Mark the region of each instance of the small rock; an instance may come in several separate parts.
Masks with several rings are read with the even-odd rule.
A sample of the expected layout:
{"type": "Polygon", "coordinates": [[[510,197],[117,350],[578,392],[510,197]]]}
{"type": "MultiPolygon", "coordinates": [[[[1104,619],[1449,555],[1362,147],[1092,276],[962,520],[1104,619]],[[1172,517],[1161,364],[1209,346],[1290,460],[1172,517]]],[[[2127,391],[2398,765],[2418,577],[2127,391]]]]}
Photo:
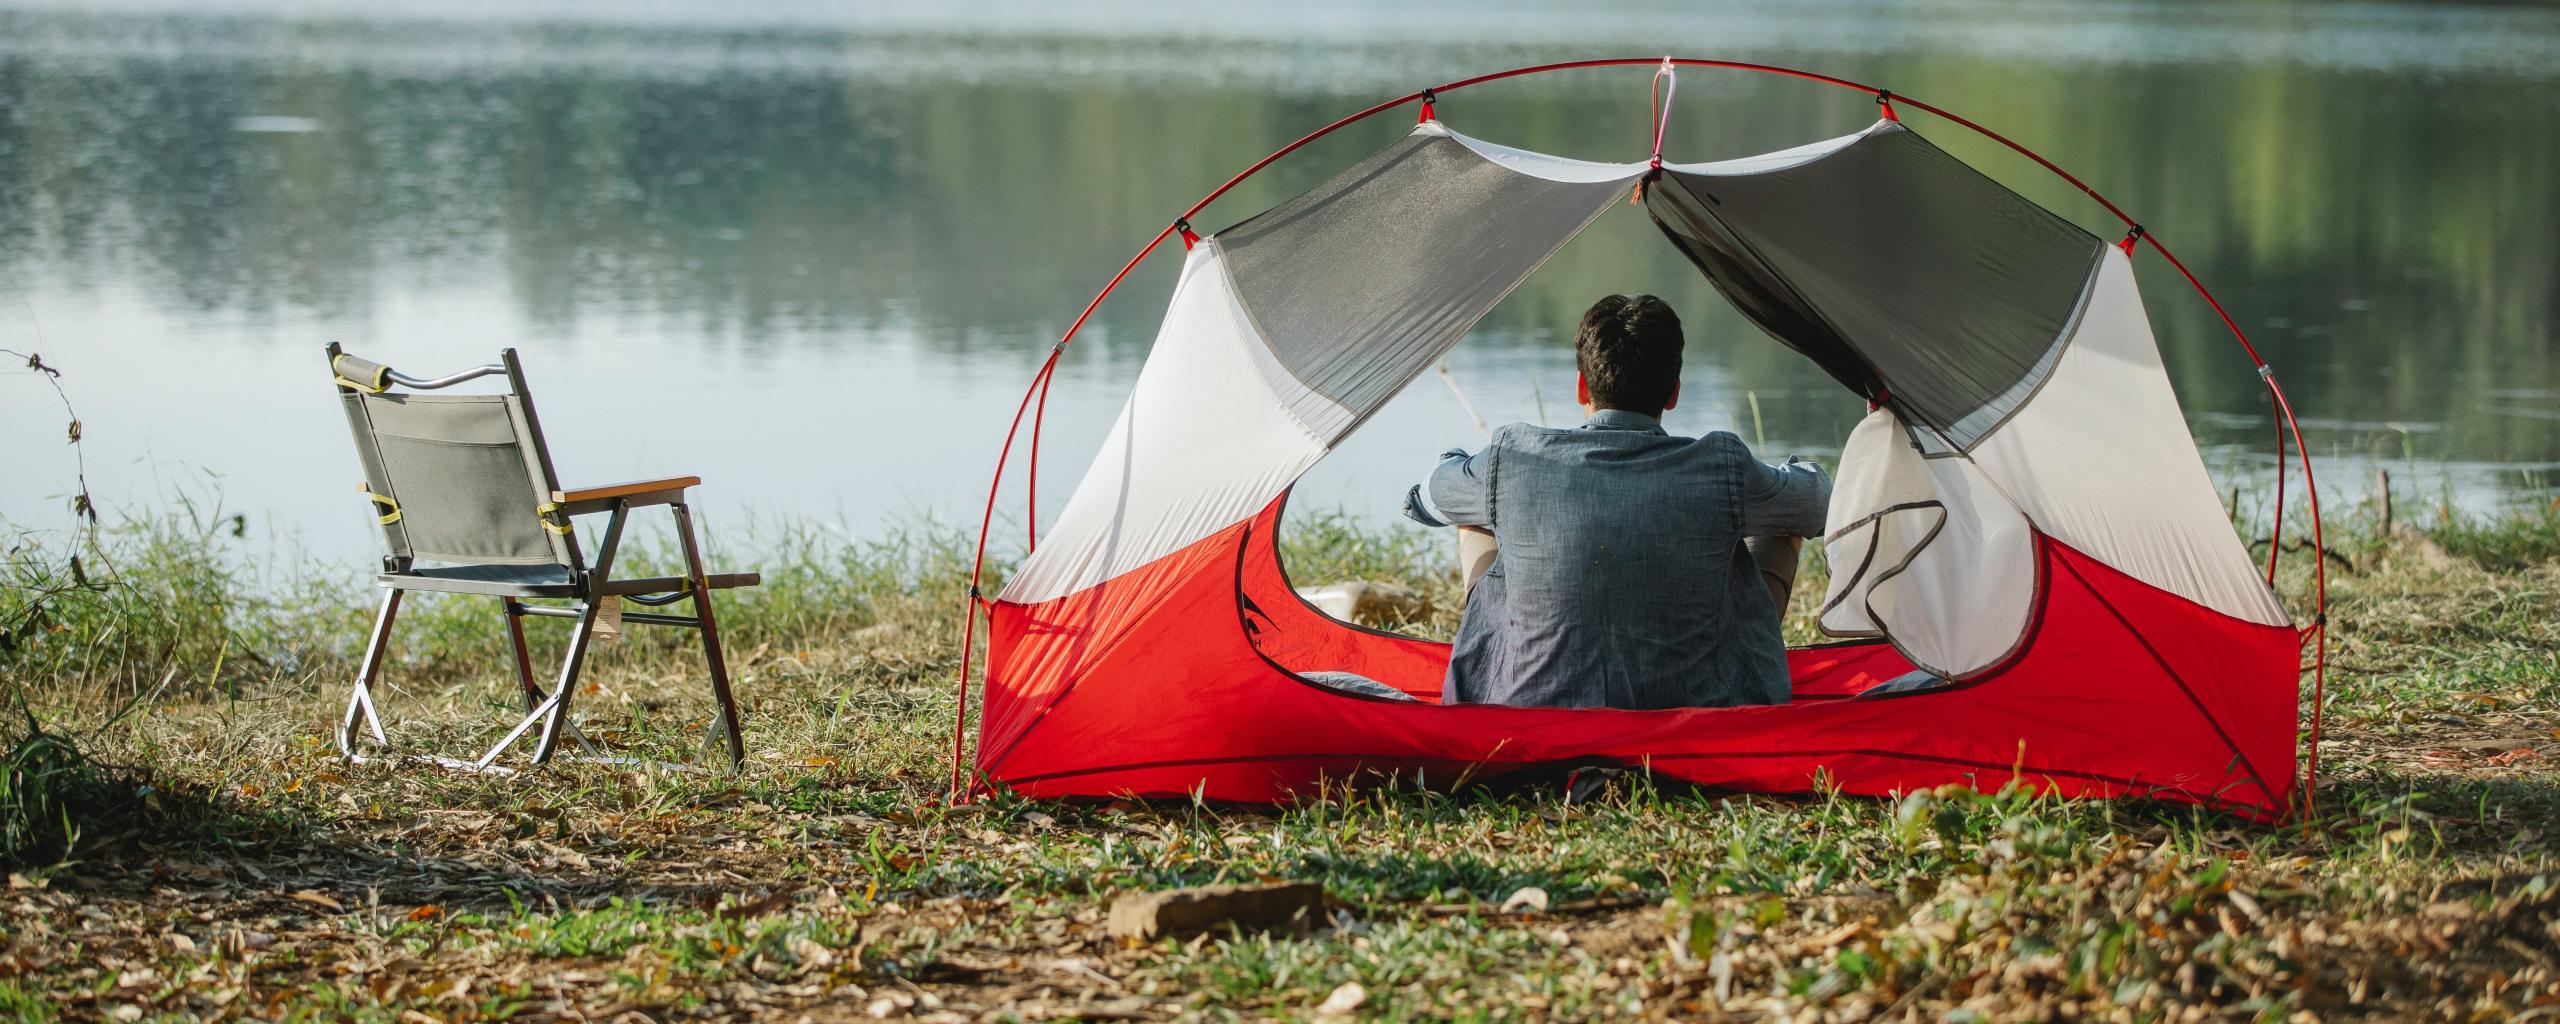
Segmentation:
{"type": "Polygon", "coordinates": [[[1165,936],[1197,933],[1231,923],[1244,928],[1273,928],[1321,921],[1325,895],[1322,887],[1314,883],[1294,883],[1268,886],[1212,886],[1130,894],[1119,897],[1112,906],[1107,928],[1110,936],[1126,941],[1144,942],[1165,936]]]}
{"type": "Polygon", "coordinates": [[[1342,1015],[1351,1013],[1365,1002],[1367,994],[1364,987],[1356,982],[1346,982],[1335,989],[1315,1010],[1320,1015],[1342,1015]]]}

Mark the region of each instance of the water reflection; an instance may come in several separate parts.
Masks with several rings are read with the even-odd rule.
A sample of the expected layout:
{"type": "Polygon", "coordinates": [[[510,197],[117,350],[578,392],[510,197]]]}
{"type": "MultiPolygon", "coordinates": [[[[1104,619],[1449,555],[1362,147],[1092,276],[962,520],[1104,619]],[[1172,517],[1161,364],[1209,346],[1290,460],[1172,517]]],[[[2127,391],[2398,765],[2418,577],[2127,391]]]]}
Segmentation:
{"type": "MultiPolygon", "coordinates": [[[[1030,369],[1096,285],[1174,210],[1284,139],[1420,81],[1643,40],[1648,14],[1529,4],[1432,22],[1442,42],[1377,41],[1377,18],[1332,10],[1294,26],[1256,15],[1220,31],[1160,8],[1019,8],[988,15],[1000,34],[879,11],[847,16],[792,7],[745,26],[653,9],[629,25],[484,12],[405,20],[0,10],[0,346],[43,349],[85,397],[110,496],[152,493],[151,467],[194,466],[227,474],[229,498],[333,554],[362,550],[364,528],[336,482],[353,478],[313,354],[328,339],[422,370],[477,361],[506,343],[523,347],[576,477],[702,470],[729,506],[848,514],[965,507],[1030,369]],[[685,429],[624,421],[608,411],[630,393],[680,395],[685,429]]],[[[2560,351],[2551,331],[2560,290],[2560,142],[2548,112],[2560,19],[2540,13],[2258,5],[2198,26],[2169,9],[1891,8],[1846,4],[1717,24],[1720,53],[1819,67],[1933,99],[2030,142],[2153,224],[2241,317],[2304,408],[2316,451],[2345,465],[2410,461],[2475,504],[2536,492],[2560,459],[2560,351]]],[[[1565,328],[1596,294],[1643,289],[1670,297],[1693,324],[1690,430],[1729,426],[1807,451],[1835,445],[1862,409],[1814,369],[1746,327],[1630,209],[1610,215],[1485,321],[1452,368],[1488,417],[1569,419],[1565,328]]],[[[1646,138],[1642,70],[1572,73],[1466,91],[1441,106],[1453,126],[1497,141],[1591,158],[1632,159],[1646,138]]],[[[1773,149],[1858,128],[1875,114],[1856,94],[1761,76],[1699,72],[1683,77],[1671,155],[1698,160],[1773,149]]],[[[2156,259],[2141,265],[2171,369],[2200,437],[2236,472],[2266,458],[2263,392],[2212,315],[2156,259]]],[[[1133,376],[1172,280],[1169,260],[1137,275],[1071,352],[1053,398],[1044,489],[1064,492],[1133,376]]],[[[1413,459],[1473,435],[1455,401],[1429,376],[1310,480],[1315,497],[1383,508],[1413,459]]],[[[1392,114],[1312,148],[1235,191],[1206,222],[1238,220],[1385,143],[1409,120],[1392,114]]],[[[1916,117],[1932,138],[2094,230],[2113,233],[2093,204],[1988,144],[1916,117]]],[[[49,453],[10,448],[0,515],[37,515],[66,476],[49,453]]],[[[54,416],[14,390],[0,410],[7,436],[55,437],[54,416]]]]}

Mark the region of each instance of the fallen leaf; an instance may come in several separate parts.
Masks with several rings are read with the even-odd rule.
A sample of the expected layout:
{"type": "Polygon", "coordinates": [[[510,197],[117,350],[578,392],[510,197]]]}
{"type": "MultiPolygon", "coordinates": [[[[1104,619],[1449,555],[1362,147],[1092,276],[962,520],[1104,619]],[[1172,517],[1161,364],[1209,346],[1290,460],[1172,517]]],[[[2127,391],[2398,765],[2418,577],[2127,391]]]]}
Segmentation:
{"type": "Polygon", "coordinates": [[[2529,747],[2518,747],[2490,757],[2486,761],[2493,766],[2506,767],[2530,761],[2537,761],[2543,759],[2543,755],[2537,750],[2529,747]]]}
{"type": "Polygon", "coordinates": [[[1538,887],[1523,887],[1513,892],[1501,903],[1498,912],[1505,913],[1520,911],[1535,913],[1543,913],[1549,909],[1550,899],[1546,891],[1538,887]]]}
{"type": "Polygon", "coordinates": [[[291,894],[292,899],[336,912],[343,912],[344,908],[342,904],[327,895],[311,889],[302,889],[291,894]]]}
{"type": "Polygon", "coordinates": [[[1863,930],[1863,922],[1852,922],[1815,938],[1805,944],[1815,950],[1828,950],[1837,947],[1860,934],[1863,930]]]}
{"type": "Polygon", "coordinates": [[[755,901],[726,907],[717,911],[717,917],[728,920],[740,920],[765,916],[787,905],[797,893],[797,889],[786,888],[777,890],[755,901]]]}
{"type": "Polygon", "coordinates": [[[440,917],[444,914],[442,908],[437,905],[430,904],[417,907],[407,915],[407,920],[412,922],[423,921],[440,917]]]}
{"type": "Polygon", "coordinates": [[[1347,1015],[1365,1003],[1367,993],[1364,987],[1356,982],[1345,982],[1334,990],[1316,1009],[1316,1013],[1323,1015],[1347,1015]]]}

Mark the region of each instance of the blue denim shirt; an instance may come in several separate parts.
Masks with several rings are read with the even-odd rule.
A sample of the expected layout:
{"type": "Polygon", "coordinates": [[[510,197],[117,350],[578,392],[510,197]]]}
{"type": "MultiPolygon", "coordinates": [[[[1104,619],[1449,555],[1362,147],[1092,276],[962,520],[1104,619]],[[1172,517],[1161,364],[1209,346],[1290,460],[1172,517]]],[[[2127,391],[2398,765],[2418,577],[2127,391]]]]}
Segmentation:
{"type": "Polygon", "coordinates": [[[1476,454],[1453,450],[1407,497],[1407,515],[1423,524],[1480,526],[1495,533],[1500,551],[1470,593],[1445,684],[1445,701],[1538,706],[1652,708],[1786,703],[1791,693],[1777,611],[1741,540],[1749,536],[1821,536],[1831,488],[1829,477],[1811,463],[1763,464],[1730,432],[1693,439],[1668,436],[1655,418],[1620,410],[1599,410],[1579,429],[1507,424],[1476,454]]]}

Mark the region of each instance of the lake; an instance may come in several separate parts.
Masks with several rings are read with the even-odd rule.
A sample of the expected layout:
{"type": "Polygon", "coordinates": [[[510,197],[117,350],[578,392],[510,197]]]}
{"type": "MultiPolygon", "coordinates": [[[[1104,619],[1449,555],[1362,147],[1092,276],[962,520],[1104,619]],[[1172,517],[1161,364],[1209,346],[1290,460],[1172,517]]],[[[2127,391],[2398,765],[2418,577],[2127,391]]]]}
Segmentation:
{"type": "MultiPolygon", "coordinates": [[[[2047,154],[2137,215],[2217,290],[2293,394],[2332,501],[2363,500],[2383,466],[2426,508],[2549,502],[2560,459],[2560,10],[2326,3],[1807,3],[1772,12],[1722,4],[1458,3],[1371,8],[1319,0],[1234,12],[1187,4],[992,4],[876,11],[798,0],[772,5],[227,0],[207,7],[140,2],[0,8],[0,348],[42,352],[79,406],[93,490],[110,510],[218,504],[287,556],[360,563],[374,538],[320,350],[329,341],[413,373],[443,372],[521,350],[567,483],[699,473],[715,529],[757,518],[816,518],[858,537],[928,516],[973,523],[1006,421],[1047,349],[1125,258],[1183,207],[1256,158],[1337,116],[1437,81],[1539,61],[1660,53],[1781,63],[1874,83],[1960,112],[2047,154]]],[[[1833,453],[1864,407],[1810,364],[1748,327],[1630,206],[1609,214],[1488,317],[1449,357],[1450,376],[1488,420],[1572,421],[1572,323],[1601,293],[1654,291],[1684,312],[1691,341],[1678,432],[1733,428],[1770,455],[1833,453]]],[[[2264,392],[2230,336],[2166,264],[2147,252],[2137,264],[2174,381],[2215,472],[2244,489],[2263,483],[2274,457],[2264,392]]],[[[1649,146],[1646,68],[1556,73],[1467,89],[1438,107],[1451,128],[1497,142],[1588,159],[1640,160],[1649,146]]],[[[1048,401],[1041,507],[1060,507],[1143,362],[1179,260],[1170,246],[1136,272],[1067,351],[1048,401]]],[[[1877,115],[1860,94],[1772,76],[1695,69],[1681,73],[1665,157],[1685,161],[1745,155],[1843,134],[1877,115]]],[[[1306,479],[1298,506],[1339,507],[1382,524],[1435,452],[1481,439],[1453,389],[1427,374],[1306,479]]],[[[75,471],[51,394],[28,374],[0,375],[0,518],[56,525],[75,471]]],[[[1313,184],[1408,130],[1410,112],[1391,112],[1301,151],[1219,201],[1198,222],[1224,227],[1313,184]]],[[[1921,133],[2094,232],[2121,234],[2095,205],[2029,164],[1941,120],[1906,112],[1921,133]]],[[[999,542],[1019,544],[1018,498],[999,542]]]]}

